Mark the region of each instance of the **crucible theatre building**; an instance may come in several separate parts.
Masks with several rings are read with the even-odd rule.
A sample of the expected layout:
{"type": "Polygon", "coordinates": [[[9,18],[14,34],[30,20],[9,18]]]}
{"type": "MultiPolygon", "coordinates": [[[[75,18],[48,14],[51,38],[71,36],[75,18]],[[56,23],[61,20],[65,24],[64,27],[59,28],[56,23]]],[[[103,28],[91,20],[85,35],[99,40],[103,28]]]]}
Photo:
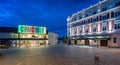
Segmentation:
{"type": "Polygon", "coordinates": [[[70,16],[68,16],[67,21],[67,34],[68,40],[69,42],[67,43],[72,44],[86,45],[97,46],[102,47],[100,46],[111,47],[120,47],[120,0],[103,0],[101,1],[100,1],[96,4],[76,13],[70,16]]]}
{"type": "Polygon", "coordinates": [[[51,42],[52,40],[57,41],[53,43],[56,44],[57,44],[58,35],[56,34],[50,35],[47,31],[46,28],[46,27],[33,26],[23,25],[18,25],[18,28],[6,27],[0,27],[0,45],[5,45],[13,47],[21,47],[28,46],[26,47],[32,46],[36,46],[45,45],[54,44],[51,42]],[[48,40],[51,36],[52,36],[52,39],[48,40]],[[49,34],[49,36],[47,35],[49,34]],[[54,38],[55,36],[55,40],[54,38]]]}

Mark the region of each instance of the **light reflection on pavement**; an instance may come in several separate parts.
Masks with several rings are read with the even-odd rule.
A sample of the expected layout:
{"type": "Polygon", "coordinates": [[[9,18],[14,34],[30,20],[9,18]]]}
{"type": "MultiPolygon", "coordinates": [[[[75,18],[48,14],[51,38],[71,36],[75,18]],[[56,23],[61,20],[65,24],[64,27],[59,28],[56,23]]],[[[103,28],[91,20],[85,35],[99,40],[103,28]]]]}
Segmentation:
{"type": "Polygon", "coordinates": [[[4,49],[0,49],[0,53],[4,54],[3,58],[2,56],[0,60],[0,65],[120,65],[120,51],[119,49],[103,48],[98,48],[86,46],[62,46],[58,45],[60,46],[49,46],[33,47],[28,47],[16,48],[4,49]],[[94,60],[95,54],[96,53],[98,53],[100,57],[100,61],[96,61],[94,60]]]}

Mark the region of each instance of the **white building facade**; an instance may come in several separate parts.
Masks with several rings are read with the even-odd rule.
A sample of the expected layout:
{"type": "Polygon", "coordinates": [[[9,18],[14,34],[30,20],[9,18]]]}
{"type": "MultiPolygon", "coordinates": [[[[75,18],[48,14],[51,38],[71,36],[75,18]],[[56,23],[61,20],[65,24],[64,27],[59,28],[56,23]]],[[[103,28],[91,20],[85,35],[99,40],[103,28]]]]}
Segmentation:
{"type": "Polygon", "coordinates": [[[120,42],[119,44],[120,40],[120,0],[104,0],[100,1],[96,4],[85,9],[83,9],[83,10],[72,15],[67,18],[67,32],[68,40],[69,38],[71,44],[89,45],[96,46],[114,47],[120,47],[120,42]]]}

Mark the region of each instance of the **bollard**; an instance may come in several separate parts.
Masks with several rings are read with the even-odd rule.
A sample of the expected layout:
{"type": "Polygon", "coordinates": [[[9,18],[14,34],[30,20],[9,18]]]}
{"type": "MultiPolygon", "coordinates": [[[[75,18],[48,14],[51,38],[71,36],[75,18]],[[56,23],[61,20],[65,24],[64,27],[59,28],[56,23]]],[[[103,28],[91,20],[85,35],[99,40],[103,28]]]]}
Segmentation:
{"type": "Polygon", "coordinates": [[[95,61],[99,61],[99,54],[97,52],[95,55],[95,61]]]}
{"type": "Polygon", "coordinates": [[[2,56],[1,52],[0,54],[0,58],[2,56]]]}

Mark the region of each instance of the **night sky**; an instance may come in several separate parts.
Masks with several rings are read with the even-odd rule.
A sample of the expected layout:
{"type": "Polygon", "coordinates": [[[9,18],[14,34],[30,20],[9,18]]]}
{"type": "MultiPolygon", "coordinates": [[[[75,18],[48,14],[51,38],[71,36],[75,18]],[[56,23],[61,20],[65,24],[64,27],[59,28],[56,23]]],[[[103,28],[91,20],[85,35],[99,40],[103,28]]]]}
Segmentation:
{"type": "Polygon", "coordinates": [[[13,27],[18,27],[16,26],[20,24],[23,25],[40,26],[46,26],[49,32],[54,32],[58,34],[59,34],[60,37],[65,36],[66,36],[67,32],[67,28],[66,23],[67,23],[66,19],[69,15],[73,15],[72,14],[77,12],[78,11],[83,10],[81,9],[86,8],[98,2],[98,0],[0,0],[0,26],[13,27]]]}

